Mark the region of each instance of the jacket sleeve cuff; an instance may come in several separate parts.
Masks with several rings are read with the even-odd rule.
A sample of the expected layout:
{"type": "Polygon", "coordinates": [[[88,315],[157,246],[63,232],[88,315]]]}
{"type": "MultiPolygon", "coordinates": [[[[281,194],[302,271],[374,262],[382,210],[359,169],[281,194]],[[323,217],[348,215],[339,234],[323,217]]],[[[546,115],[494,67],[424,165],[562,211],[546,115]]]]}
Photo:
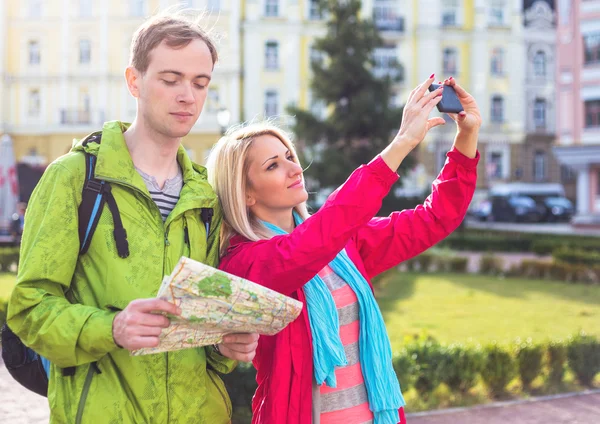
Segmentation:
{"type": "Polygon", "coordinates": [[[391,187],[399,178],[398,174],[391,169],[389,167],[381,157],[380,155],[377,155],[367,166],[386,183],[391,187]]]}
{"type": "Polygon", "coordinates": [[[117,312],[101,310],[90,315],[81,333],[81,343],[83,348],[95,357],[99,358],[108,353],[116,350],[119,348],[116,344],[113,337],[113,321],[117,312]]]}
{"type": "Polygon", "coordinates": [[[207,362],[210,366],[218,372],[222,374],[229,374],[235,369],[239,362],[228,358],[220,354],[214,349],[210,346],[206,346],[205,349],[206,354],[207,362]]]}
{"type": "Polygon", "coordinates": [[[456,147],[452,147],[452,148],[447,154],[448,158],[455,162],[459,165],[467,169],[476,169],[480,158],[480,154],[477,150],[475,158],[470,158],[466,156],[456,149],[456,147]]]}

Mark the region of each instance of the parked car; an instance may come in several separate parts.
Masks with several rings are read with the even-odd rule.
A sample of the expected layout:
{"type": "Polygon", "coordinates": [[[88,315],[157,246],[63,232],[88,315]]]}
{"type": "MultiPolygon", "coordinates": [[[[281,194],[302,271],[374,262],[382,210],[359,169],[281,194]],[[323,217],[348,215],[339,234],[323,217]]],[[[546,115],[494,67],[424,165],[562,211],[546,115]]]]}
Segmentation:
{"type": "Polygon", "coordinates": [[[478,202],[468,210],[467,214],[471,217],[480,221],[486,221],[490,220],[491,214],[492,205],[490,199],[483,199],[478,202]]]}
{"type": "Polygon", "coordinates": [[[545,212],[544,208],[536,203],[531,197],[519,195],[513,195],[509,196],[492,196],[491,201],[491,214],[489,219],[495,221],[522,222],[538,222],[543,216],[545,212]]]}
{"type": "Polygon", "coordinates": [[[547,197],[543,200],[543,204],[545,208],[545,212],[543,220],[549,222],[564,221],[568,222],[572,217],[574,213],[574,207],[571,201],[564,197],[547,197]]]}

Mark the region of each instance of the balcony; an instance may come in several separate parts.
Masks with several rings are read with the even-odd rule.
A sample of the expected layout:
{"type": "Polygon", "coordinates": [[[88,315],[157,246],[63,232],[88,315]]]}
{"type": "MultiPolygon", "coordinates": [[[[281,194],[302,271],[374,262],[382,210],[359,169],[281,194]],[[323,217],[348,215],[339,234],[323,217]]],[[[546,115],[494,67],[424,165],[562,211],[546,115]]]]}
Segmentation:
{"type": "Polygon", "coordinates": [[[68,108],[60,110],[60,125],[67,126],[83,126],[88,125],[97,124],[101,125],[104,120],[104,115],[102,111],[92,111],[84,109],[68,108]]]}
{"type": "Polygon", "coordinates": [[[380,31],[404,33],[405,28],[404,17],[397,16],[396,13],[398,6],[396,1],[376,1],[373,10],[373,17],[376,28],[380,31]]]}

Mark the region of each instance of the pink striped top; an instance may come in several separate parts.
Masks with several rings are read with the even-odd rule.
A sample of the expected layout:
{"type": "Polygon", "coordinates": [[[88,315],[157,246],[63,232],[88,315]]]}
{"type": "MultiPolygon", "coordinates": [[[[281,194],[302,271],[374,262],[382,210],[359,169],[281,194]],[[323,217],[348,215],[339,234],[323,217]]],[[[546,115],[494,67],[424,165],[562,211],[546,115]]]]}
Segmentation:
{"type": "Polygon", "coordinates": [[[338,312],[340,324],[340,336],[346,355],[348,366],[340,367],[335,370],[337,385],[335,389],[329,387],[325,384],[321,385],[316,393],[318,397],[317,401],[313,403],[313,408],[318,407],[321,411],[312,415],[319,417],[319,424],[361,424],[373,422],[373,415],[369,408],[366,389],[360,363],[359,346],[359,314],[357,297],[349,285],[336,274],[328,265],[318,274],[327,285],[331,292],[338,312]]]}

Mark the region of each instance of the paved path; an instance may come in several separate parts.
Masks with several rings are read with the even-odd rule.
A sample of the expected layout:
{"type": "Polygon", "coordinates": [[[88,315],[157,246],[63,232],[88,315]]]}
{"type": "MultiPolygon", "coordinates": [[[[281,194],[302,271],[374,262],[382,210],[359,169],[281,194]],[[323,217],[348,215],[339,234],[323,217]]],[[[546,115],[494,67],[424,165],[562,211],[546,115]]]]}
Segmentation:
{"type": "MultiPolygon", "coordinates": [[[[481,406],[468,409],[461,409],[413,414],[408,415],[408,424],[509,424],[600,424],[600,390],[594,393],[578,395],[559,395],[552,400],[532,401],[521,401],[497,404],[492,406],[481,406]]],[[[21,424],[36,424],[49,423],[49,411],[46,398],[37,395],[22,387],[14,381],[0,360],[0,423],[21,424]]]]}
{"type": "Polygon", "coordinates": [[[13,380],[0,359],[0,423],[13,424],[40,424],[49,422],[49,411],[47,399],[32,392],[21,386],[13,380]]]}
{"type": "Polygon", "coordinates": [[[538,400],[501,403],[491,406],[483,406],[466,409],[451,410],[420,414],[409,414],[407,420],[409,424],[448,424],[452,423],[469,424],[583,424],[600,424],[600,391],[596,390],[594,394],[560,395],[547,400],[538,400]]]}

